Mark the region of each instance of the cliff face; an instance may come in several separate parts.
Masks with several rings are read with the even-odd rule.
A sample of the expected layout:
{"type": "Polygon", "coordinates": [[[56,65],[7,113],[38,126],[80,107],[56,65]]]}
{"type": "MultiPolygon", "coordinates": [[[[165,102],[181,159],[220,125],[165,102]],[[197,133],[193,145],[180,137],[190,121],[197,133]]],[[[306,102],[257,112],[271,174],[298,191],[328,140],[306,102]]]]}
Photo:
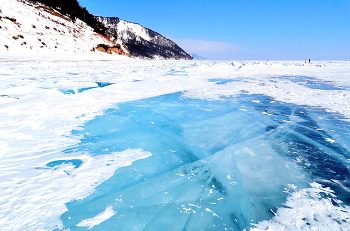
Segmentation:
{"type": "Polygon", "coordinates": [[[105,17],[97,16],[95,17],[107,26],[115,28],[118,36],[128,48],[132,57],[137,57],[147,59],[183,59],[192,60],[193,58],[177,45],[177,44],[158,33],[154,31],[144,27],[138,24],[129,22],[122,20],[117,17],[105,17]]]}
{"type": "Polygon", "coordinates": [[[34,3],[25,1],[9,0],[1,0],[0,11],[0,55],[23,54],[27,55],[42,54],[52,56],[63,55],[68,57],[71,55],[82,55],[87,57],[92,56],[115,56],[124,55],[129,56],[128,49],[116,35],[107,37],[97,33],[96,30],[77,18],[74,20],[55,9],[39,3],[34,3]],[[107,47],[103,51],[101,48],[97,49],[99,47],[107,47]]]}

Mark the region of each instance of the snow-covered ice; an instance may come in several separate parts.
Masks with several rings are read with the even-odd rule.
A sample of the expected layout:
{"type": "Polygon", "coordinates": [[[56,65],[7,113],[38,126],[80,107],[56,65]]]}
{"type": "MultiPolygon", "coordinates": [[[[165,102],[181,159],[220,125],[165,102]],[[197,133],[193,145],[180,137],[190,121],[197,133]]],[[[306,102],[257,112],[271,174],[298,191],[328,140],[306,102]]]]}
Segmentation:
{"type": "Polygon", "coordinates": [[[350,230],[349,138],[350,114],[350,63],[322,61],[309,63],[294,61],[155,61],[125,60],[98,60],[18,59],[9,57],[0,59],[0,230],[307,230],[350,230]]]}

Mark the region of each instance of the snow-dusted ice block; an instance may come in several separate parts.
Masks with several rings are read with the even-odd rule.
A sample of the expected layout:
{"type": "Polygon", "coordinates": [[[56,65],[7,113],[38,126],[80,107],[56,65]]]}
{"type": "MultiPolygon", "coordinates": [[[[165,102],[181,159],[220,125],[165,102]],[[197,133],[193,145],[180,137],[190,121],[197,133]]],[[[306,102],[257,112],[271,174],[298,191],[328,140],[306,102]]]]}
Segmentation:
{"type": "Polygon", "coordinates": [[[279,208],[283,207],[289,195],[286,190],[291,187],[301,189],[310,187],[310,183],[316,181],[330,187],[343,202],[350,203],[347,192],[350,188],[349,180],[350,176],[347,161],[350,155],[346,148],[349,139],[343,139],[343,144],[339,145],[334,134],[342,131],[345,136],[349,136],[342,127],[331,125],[338,122],[336,118],[322,120],[322,127],[316,121],[327,114],[323,111],[275,102],[271,98],[260,95],[242,95],[235,98],[224,98],[220,101],[209,101],[184,98],[180,92],[136,101],[121,103],[85,124],[81,129],[72,133],[81,137],[81,143],[64,152],[89,152],[93,155],[103,155],[128,149],[141,149],[153,154],[149,157],[135,161],[129,166],[117,169],[113,176],[98,186],[95,191],[87,197],[67,204],[68,211],[61,216],[65,229],[77,230],[241,230],[251,227],[260,221],[271,219],[279,208]]]}
{"type": "Polygon", "coordinates": [[[188,76],[188,71],[187,73],[184,69],[183,71],[184,68],[180,69],[182,70],[177,70],[173,69],[169,71],[166,75],[169,76],[188,76]]]}
{"type": "Polygon", "coordinates": [[[225,84],[231,82],[240,81],[236,79],[225,79],[215,78],[213,79],[209,79],[208,82],[215,82],[217,84],[225,84]]]}
{"type": "Polygon", "coordinates": [[[46,166],[51,167],[59,166],[59,165],[63,164],[67,164],[71,163],[75,168],[79,168],[80,166],[83,162],[82,160],[78,159],[73,159],[69,160],[61,160],[53,161],[47,164],[46,165],[46,166]]]}
{"type": "Polygon", "coordinates": [[[79,89],[74,89],[62,90],[58,90],[60,91],[64,94],[74,94],[84,92],[84,91],[96,88],[102,88],[113,84],[115,83],[101,82],[96,82],[97,86],[81,88],[79,89]]]}

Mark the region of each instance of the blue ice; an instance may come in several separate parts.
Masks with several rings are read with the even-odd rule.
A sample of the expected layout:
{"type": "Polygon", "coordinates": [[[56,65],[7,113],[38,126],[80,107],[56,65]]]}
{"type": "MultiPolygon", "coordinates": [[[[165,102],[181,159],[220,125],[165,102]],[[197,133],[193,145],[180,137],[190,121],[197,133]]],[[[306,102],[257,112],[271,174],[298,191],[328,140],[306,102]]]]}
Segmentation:
{"type": "Polygon", "coordinates": [[[209,79],[208,82],[215,82],[217,84],[225,84],[230,82],[239,81],[241,80],[229,79],[225,79],[215,78],[213,79],[209,79]]]}
{"type": "Polygon", "coordinates": [[[262,95],[242,95],[235,98],[224,98],[220,101],[210,101],[184,98],[182,93],[176,93],[130,102],[121,103],[107,111],[102,115],[88,122],[79,130],[73,131],[73,135],[83,136],[79,145],[72,147],[65,152],[89,152],[93,155],[102,155],[131,148],[141,148],[152,153],[150,157],[136,161],[131,165],[116,170],[113,176],[98,186],[94,193],[83,199],[66,204],[68,211],[61,216],[65,229],[76,230],[86,230],[90,227],[75,226],[83,220],[92,218],[104,211],[109,205],[117,213],[107,220],[95,226],[90,230],[241,230],[251,227],[253,223],[272,218],[278,207],[283,207],[286,200],[285,188],[292,184],[300,188],[309,187],[309,183],[316,181],[332,188],[338,197],[346,203],[350,203],[350,197],[346,191],[350,189],[349,158],[349,125],[342,120],[342,126],[337,126],[339,119],[321,110],[280,103],[262,95]],[[341,140],[336,134],[342,134],[341,140]]]}
{"type": "Polygon", "coordinates": [[[177,70],[173,69],[168,73],[167,74],[167,75],[174,76],[188,76],[188,73],[186,71],[182,70],[177,70]]]}
{"type": "Polygon", "coordinates": [[[67,164],[71,163],[74,167],[75,168],[79,168],[80,166],[83,162],[82,160],[78,159],[73,159],[69,160],[58,160],[47,163],[46,166],[51,167],[55,167],[63,164],[67,164]]]}
{"type": "Polygon", "coordinates": [[[65,90],[58,90],[60,91],[64,94],[73,94],[80,93],[84,91],[96,88],[102,88],[113,84],[115,83],[101,82],[94,82],[98,85],[97,86],[91,87],[82,88],[75,90],[71,89],[65,90]]]}
{"type": "Polygon", "coordinates": [[[311,77],[305,76],[285,76],[281,77],[277,77],[287,79],[291,81],[307,87],[312,89],[329,90],[344,90],[343,88],[337,87],[333,85],[331,81],[322,81],[311,77]]]}

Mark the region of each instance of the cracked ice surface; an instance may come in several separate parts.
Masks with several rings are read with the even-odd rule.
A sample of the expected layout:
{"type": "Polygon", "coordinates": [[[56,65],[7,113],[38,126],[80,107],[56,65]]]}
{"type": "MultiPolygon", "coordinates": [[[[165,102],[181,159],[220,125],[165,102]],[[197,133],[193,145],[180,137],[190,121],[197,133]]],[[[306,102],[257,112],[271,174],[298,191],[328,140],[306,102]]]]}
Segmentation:
{"type": "Polygon", "coordinates": [[[241,230],[245,229],[264,230],[340,230],[349,228],[349,117],[350,65],[346,62],[317,62],[308,65],[301,62],[163,61],[28,61],[3,59],[0,63],[0,138],[0,186],[0,226],[2,230],[204,230],[241,230]]]}

